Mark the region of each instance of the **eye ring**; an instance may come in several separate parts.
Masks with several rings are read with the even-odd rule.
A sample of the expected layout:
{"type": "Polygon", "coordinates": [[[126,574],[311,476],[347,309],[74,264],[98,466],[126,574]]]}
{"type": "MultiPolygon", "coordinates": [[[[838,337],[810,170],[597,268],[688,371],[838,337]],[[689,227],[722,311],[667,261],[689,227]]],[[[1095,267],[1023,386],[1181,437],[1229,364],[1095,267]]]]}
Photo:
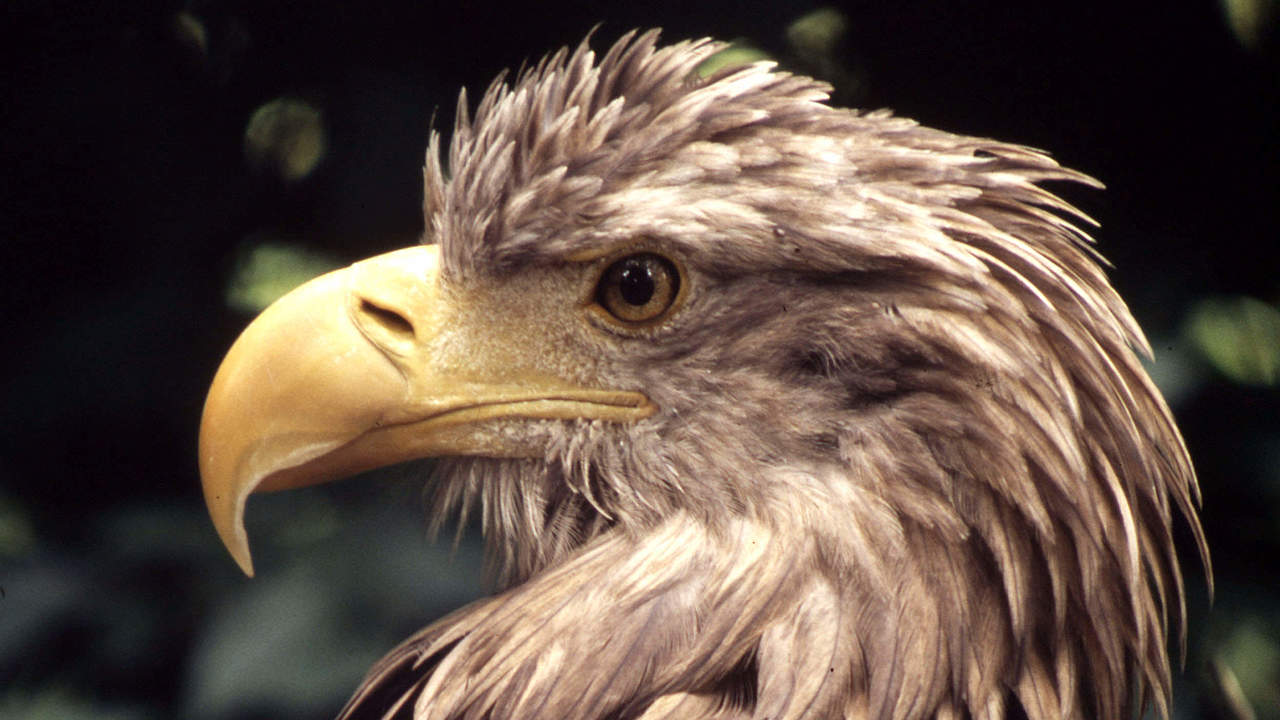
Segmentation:
{"type": "Polygon", "coordinates": [[[610,318],[630,326],[652,325],[664,318],[675,304],[681,289],[680,274],[675,264],[666,258],[651,252],[640,252],[617,259],[605,269],[598,282],[595,294],[595,302],[610,318]]]}

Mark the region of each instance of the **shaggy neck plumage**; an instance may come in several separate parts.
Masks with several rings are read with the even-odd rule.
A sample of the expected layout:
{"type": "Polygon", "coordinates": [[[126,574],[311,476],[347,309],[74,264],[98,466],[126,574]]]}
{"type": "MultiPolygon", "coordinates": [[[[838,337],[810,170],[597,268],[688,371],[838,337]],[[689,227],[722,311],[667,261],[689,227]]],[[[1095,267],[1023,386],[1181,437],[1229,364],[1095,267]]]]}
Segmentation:
{"type": "MultiPolygon", "coordinates": [[[[1031,718],[1124,716],[1136,701],[1127,689],[1127,675],[1137,668],[1159,703],[1169,689],[1163,617],[1181,581],[1169,555],[1170,508],[1160,486],[1123,480],[1180,471],[1145,453],[1150,443],[1178,442],[1171,423],[1138,428],[1131,422],[1131,402],[1163,408],[1123,341],[1129,320],[1100,337],[1071,320],[1080,311],[1076,294],[1045,288],[1059,305],[1007,301],[1026,280],[1010,277],[1007,284],[900,270],[823,277],[790,273],[738,279],[719,288],[741,316],[767,323],[716,322],[717,341],[696,337],[697,351],[680,350],[682,378],[710,378],[686,394],[702,398],[703,407],[680,407],[680,395],[656,398],[676,407],[649,445],[644,437],[625,437],[604,426],[565,427],[547,461],[452,460],[441,466],[441,507],[479,501],[496,563],[509,586],[568,561],[603,533],[640,537],[677,513],[716,533],[737,517],[798,541],[786,550],[792,562],[821,569],[839,599],[831,609],[848,638],[849,685],[864,687],[871,717],[912,717],[922,705],[935,713],[998,717],[1014,702],[1031,718]],[[789,406],[807,409],[782,435],[777,429],[789,406]],[[767,312],[779,297],[794,298],[785,313],[767,312]],[[730,356],[751,360],[739,368],[725,362],[730,356]]],[[[761,637],[754,637],[736,663],[757,663],[761,637]]],[[[783,574],[768,589],[781,599],[790,576],[783,574]]],[[[670,567],[674,579],[688,568],[670,567]]]]}

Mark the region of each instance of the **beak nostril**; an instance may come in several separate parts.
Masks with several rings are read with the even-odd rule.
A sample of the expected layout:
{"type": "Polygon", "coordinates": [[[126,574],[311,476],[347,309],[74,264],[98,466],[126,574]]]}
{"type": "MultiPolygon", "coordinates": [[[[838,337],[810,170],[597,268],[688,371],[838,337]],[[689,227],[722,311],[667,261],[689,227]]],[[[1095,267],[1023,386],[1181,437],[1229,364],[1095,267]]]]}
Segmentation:
{"type": "Polygon", "coordinates": [[[406,335],[412,337],[414,333],[414,328],[411,322],[398,312],[378,305],[368,300],[362,298],[360,302],[360,313],[371,319],[385,329],[396,335],[406,335]]]}

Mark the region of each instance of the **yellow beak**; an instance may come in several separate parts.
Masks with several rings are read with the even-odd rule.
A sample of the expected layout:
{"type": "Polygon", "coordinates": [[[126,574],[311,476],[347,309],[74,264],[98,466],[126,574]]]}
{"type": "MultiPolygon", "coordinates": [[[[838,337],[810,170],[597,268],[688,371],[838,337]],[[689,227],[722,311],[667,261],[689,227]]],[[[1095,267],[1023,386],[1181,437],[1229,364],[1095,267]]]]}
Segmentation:
{"type": "Polygon", "coordinates": [[[237,339],[217,372],[204,407],[199,440],[199,463],[206,503],[219,536],[246,575],[254,574],[243,517],[247,495],[260,490],[278,490],[320,483],[410,459],[451,455],[516,456],[539,454],[486,430],[486,424],[501,418],[636,420],[654,413],[655,407],[640,393],[579,387],[537,370],[538,362],[519,362],[520,349],[474,329],[462,334],[448,321],[476,313],[459,313],[438,281],[438,246],[419,246],[385,254],[312,280],[267,308],[237,339]],[[441,347],[458,344],[462,335],[472,338],[466,368],[436,362],[441,347]]]}

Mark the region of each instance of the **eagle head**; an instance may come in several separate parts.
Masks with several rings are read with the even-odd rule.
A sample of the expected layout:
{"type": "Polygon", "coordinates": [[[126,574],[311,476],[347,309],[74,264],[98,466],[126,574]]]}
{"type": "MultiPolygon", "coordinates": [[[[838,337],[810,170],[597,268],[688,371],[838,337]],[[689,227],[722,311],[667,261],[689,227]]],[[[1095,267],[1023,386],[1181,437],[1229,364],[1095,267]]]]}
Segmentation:
{"type": "Polygon", "coordinates": [[[830,108],[826,84],[760,63],[699,75],[699,65],[723,46],[705,40],[658,47],[651,32],[626,35],[598,59],[585,42],[490,88],[472,114],[463,94],[445,168],[434,132],[426,155],[424,242],[316,279],[270,307],[236,342],[214,380],[201,425],[200,462],[210,514],[234,557],[250,571],[242,508],[250,492],[300,486],[415,457],[440,457],[432,482],[437,518],[478,511],[501,582],[497,593],[425,628],[375,667],[344,713],[349,717],[480,718],[1119,718],[1152,700],[1167,712],[1169,615],[1182,614],[1183,590],[1172,538],[1174,514],[1185,517],[1203,554],[1194,472],[1170,411],[1138,360],[1148,348],[1131,314],[1106,279],[1076,210],[1040,185],[1048,180],[1098,184],[1031,148],[933,130],[887,113],[830,108]]]}

